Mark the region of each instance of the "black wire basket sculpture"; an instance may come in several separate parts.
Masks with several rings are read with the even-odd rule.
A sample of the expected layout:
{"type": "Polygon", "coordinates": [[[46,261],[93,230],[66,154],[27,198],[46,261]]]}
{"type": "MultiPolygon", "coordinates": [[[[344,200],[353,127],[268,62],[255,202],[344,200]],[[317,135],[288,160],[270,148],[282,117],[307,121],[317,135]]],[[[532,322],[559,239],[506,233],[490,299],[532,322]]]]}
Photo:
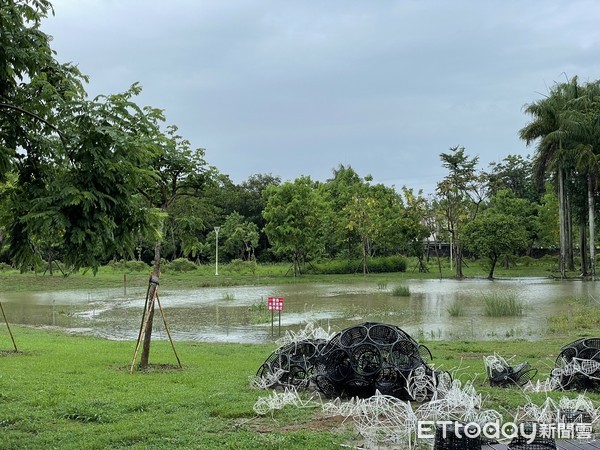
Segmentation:
{"type": "Polygon", "coordinates": [[[482,440],[476,430],[470,429],[466,426],[461,424],[453,423],[454,424],[442,425],[437,425],[436,430],[433,450],[481,450],[482,446],[482,440]]]}
{"type": "Polygon", "coordinates": [[[557,378],[560,386],[563,389],[600,391],[600,338],[584,338],[575,341],[562,347],[556,361],[552,375],[557,378]]]}
{"type": "Polygon", "coordinates": [[[514,366],[507,366],[500,370],[492,369],[489,374],[490,386],[510,386],[512,385],[523,386],[533,378],[537,373],[537,369],[531,369],[528,362],[522,362],[513,367],[514,366]]]}
{"type": "Polygon", "coordinates": [[[508,446],[508,450],[556,450],[557,448],[555,440],[552,436],[548,437],[542,435],[540,424],[529,422],[531,423],[524,423],[520,424],[519,428],[522,428],[525,434],[520,433],[512,439],[508,446]]]}
{"type": "Polygon", "coordinates": [[[297,388],[306,388],[310,382],[312,375],[313,368],[320,354],[320,350],[325,344],[326,340],[303,340],[298,342],[287,344],[274,351],[261,366],[257,373],[258,377],[266,380],[266,386],[271,387],[280,385],[285,386],[293,386],[297,388]]]}
{"type": "Polygon", "coordinates": [[[425,378],[418,400],[423,401],[430,399],[439,380],[448,380],[448,374],[433,370],[426,362],[432,358],[429,349],[419,344],[409,335],[397,326],[374,322],[367,322],[340,331],[326,342],[303,341],[293,344],[288,344],[273,352],[257,373],[258,377],[273,380],[272,386],[281,385],[307,388],[312,384],[327,397],[371,397],[376,391],[405,400],[415,400],[409,385],[417,369],[421,380],[425,378]]]}

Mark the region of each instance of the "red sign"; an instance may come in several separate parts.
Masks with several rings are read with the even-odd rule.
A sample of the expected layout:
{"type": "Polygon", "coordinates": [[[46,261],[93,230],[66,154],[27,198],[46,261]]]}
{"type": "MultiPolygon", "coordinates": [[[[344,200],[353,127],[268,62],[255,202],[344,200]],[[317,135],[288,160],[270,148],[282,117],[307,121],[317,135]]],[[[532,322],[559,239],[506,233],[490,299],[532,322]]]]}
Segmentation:
{"type": "Polygon", "coordinates": [[[284,309],[284,298],[282,297],[269,297],[268,300],[268,310],[271,311],[283,311],[284,309]]]}

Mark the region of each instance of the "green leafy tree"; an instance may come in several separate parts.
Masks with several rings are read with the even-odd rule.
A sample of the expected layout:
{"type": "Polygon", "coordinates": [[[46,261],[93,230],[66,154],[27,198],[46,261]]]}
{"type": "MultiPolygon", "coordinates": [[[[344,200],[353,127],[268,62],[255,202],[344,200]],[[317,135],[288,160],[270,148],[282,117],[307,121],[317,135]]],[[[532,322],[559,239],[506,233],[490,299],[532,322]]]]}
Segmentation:
{"type": "Polygon", "coordinates": [[[413,189],[403,187],[402,189],[405,206],[402,211],[401,230],[406,243],[405,251],[408,256],[412,256],[417,258],[419,272],[427,272],[429,271],[425,263],[424,258],[425,244],[428,238],[432,235],[434,230],[430,225],[428,219],[430,216],[430,209],[426,198],[423,197],[420,190],[416,195],[413,189]]]}
{"type": "Polygon", "coordinates": [[[519,155],[509,155],[499,162],[493,162],[489,165],[490,171],[483,175],[487,183],[487,188],[491,196],[502,190],[509,190],[513,193],[515,197],[526,199],[532,202],[536,202],[540,199],[537,187],[533,178],[533,164],[529,156],[526,159],[519,155]]]}
{"type": "Polygon", "coordinates": [[[464,148],[458,146],[450,149],[450,153],[441,153],[440,157],[444,168],[448,169],[448,175],[438,183],[436,189],[437,197],[434,206],[437,211],[441,226],[450,236],[455,262],[455,276],[459,279],[463,278],[462,266],[463,262],[463,250],[462,227],[476,217],[480,206],[485,197],[483,179],[482,175],[477,173],[476,167],[478,162],[478,157],[469,158],[464,148]]]}
{"type": "Polygon", "coordinates": [[[490,269],[488,275],[488,279],[493,279],[494,272],[497,262],[502,255],[519,251],[526,248],[527,244],[527,231],[524,225],[520,220],[513,216],[500,213],[484,213],[464,225],[463,232],[463,240],[465,248],[480,257],[484,257],[488,259],[490,269]]]}
{"type": "MultiPolygon", "coordinates": [[[[152,162],[153,174],[153,182],[147,185],[139,184],[138,187],[148,203],[148,206],[159,210],[163,219],[168,217],[170,207],[176,199],[187,196],[200,198],[206,185],[210,183],[214,175],[214,169],[206,164],[204,157],[204,149],[191,149],[189,142],[177,134],[177,128],[171,125],[165,134],[158,134],[154,137],[158,143],[159,151],[152,162]]],[[[155,241],[154,252],[153,269],[148,290],[148,298],[145,306],[140,334],[143,334],[143,345],[140,361],[140,365],[143,369],[148,366],[154,314],[154,304],[155,294],[160,281],[161,252],[163,240],[162,234],[155,241]]],[[[165,228],[161,225],[161,231],[165,228]]]]}
{"type": "Polygon", "coordinates": [[[362,267],[363,274],[368,273],[368,258],[371,252],[372,241],[378,237],[380,230],[378,222],[379,214],[378,204],[376,199],[365,192],[364,194],[357,193],[353,196],[352,201],[343,209],[347,217],[346,228],[351,231],[355,231],[359,236],[361,245],[362,267]]]}
{"type": "Polygon", "coordinates": [[[265,232],[275,253],[292,261],[294,276],[300,274],[305,263],[311,259],[323,253],[323,235],[322,231],[323,213],[328,207],[320,191],[310,177],[303,176],[291,182],[286,182],[278,186],[269,186],[266,191],[267,203],[262,215],[266,221],[265,232]]]}
{"type": "Polygon", "coordinates": [[[267,202],[265,194],[269,186],[278,186],[282,183],[280,177],[269,174],[254,174],[237,186],[238,198],[238,206],[233,210],[238,212],[244,217],[255,225],[259,232],[258,242],[253,249],[253,253],[256,252],[259,258],[263,253],[266,258],[269,243],[266,235],[263,230],[266,224],[262,214],[267,202]]]}
{"type": "Polygon", "coordinates": [[[527,246],[529,255],[533,247],[538,241],[538,237],[540,233],[540,225],[538,215],[538,205],[524,198],[517,197],[513,191],[508,189],[504,189],[497,192],[490,198],[487,206],[486,213],[502,214],[510,216],[514,218],[526,229],[528,245],[527,246]]]}
{"type": "Polygon", "coordinates": [[[371,180],[371,176],[362,177],[350,166],[339,165],[333,172],[333,177],[321,186],[324,195],[331,208],[326,212],[327,218],[324,224],[326,228],[325,237],[325,246],[328,257],[347,257],[351,259],[359,256],[362,252],[362,244],[361,239],[356,229],[347,226],[348,220],[345,209],[353,202],[353,198],[365,189],[367,183],[371,180]]]}
{"type": "Polygon", "coordinates": [[[239,213],[233,211],[226,219],[220,231],[224,239],[222,244],[224,255],[230,259],[255,260],[255,248],[258,246],[259,234],[258,228],[255,223],[247,220],[239,213]]]}
{"type": "Polygon", "coordinates": [[[130,253],[140,232],[149,234],[155,230],[155,217],[136,193],[140,185],[151,180],[152,172],[146,168],[155,154],[156,147],[152,141],[162,114],[157,110],[138,107],[133,100],[141,89],[136,85],[122,94],[103,96],[88,101],[83,85],[86,79],[73,65],[57,63],[50,47],[50,38],[39,29],[42,19],[52,12],[50,3],[44,0],[26,1],[3,1],[0,15],[0,180],[14,175],[15,181],[6,192],[8,215],[4,216],[8,255],[15,264],[23,269],[39,260],[39,243],[50,239],[61,248],[64,261],[75,268],[91,267],[95,270],[106,255],[130,253]]]}
{"type": "Polygon", "coordinates": [[[537,246],[540,248],[553,249],[554,250],[559,248],[559,228],[558,205],[558,199],[555,191],[547,188],[545,194],[543,195],[537,208],[539,217],[538,221],[539,233],[537,242],[537,246]]]}

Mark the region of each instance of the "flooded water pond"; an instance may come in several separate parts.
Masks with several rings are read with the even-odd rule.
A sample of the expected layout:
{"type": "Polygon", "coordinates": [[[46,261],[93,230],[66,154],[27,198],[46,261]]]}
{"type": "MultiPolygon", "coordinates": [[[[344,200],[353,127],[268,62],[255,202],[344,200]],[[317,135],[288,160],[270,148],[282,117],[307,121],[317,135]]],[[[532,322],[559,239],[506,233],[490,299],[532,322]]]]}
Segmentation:
{"type": "MultiPolygon", "coordinates": [[[[487,339],[522,338],[534,340],[543,337],[547,329],[547,318],[569,308],[569,299],[582,298],[600,301],[600,284],[594,282],[559,281],[542,278],[520,278],[501,280],[406,280],[380,285],[368,280],[347,285],[337,284],[294,284],[263,286],[243,286],[179,290],[161,285],[160,299],[174,339],[193,341],[248,342],[273,342],[278,336],[278,313],[274,314],[275,323],[272,336],[271,314],[266,307],[268,296],[285,297],[285,309],[281,314],[281,333],[300,330],[309,320],[333,332],[366,321],[386,322],[397,325],[418,339],[487,339]],[[523,316],[503,318],[485,316],[483,296],[506,293],[516,294],[526,307],[523,316]],[[465,312],[463,316],[452,318],[447,309],[459,301],[465,312]],[[390,292],[398,285],[406,286],[410,291],[410,297],[395,297],[390,292]]],[[[66,291],[0,294],[9,323],[58,327],[66,331],[96,335],[111,339],[135,340],[139,330],[146,289],[124,293],[122,288],[88,291],[66,291]]],[[[167,338],[159,313],[155,318],[155,338],[167,338]]]]}

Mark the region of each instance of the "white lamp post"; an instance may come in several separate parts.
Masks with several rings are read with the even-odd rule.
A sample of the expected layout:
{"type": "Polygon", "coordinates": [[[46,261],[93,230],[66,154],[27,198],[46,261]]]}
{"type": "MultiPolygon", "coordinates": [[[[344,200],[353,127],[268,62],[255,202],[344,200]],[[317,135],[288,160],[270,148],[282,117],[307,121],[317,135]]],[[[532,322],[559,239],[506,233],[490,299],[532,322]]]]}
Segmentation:
{"type": "Polygon", "coordinates": [[[215,275],[218,276],[218,259],[219,261],[218,254],[218,239],[220,228],[221,227],[216,226],[215,225],[214,230],[216,234],[216,250],[215,269],[215,275]]]}

